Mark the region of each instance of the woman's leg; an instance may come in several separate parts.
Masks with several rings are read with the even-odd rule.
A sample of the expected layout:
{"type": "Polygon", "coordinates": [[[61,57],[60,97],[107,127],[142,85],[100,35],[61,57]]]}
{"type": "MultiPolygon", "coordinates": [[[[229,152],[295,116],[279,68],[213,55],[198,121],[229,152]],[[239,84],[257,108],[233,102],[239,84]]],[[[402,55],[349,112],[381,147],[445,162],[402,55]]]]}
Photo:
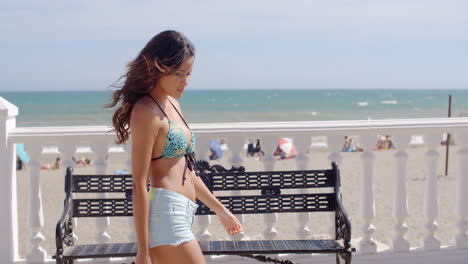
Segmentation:
{"type": "Polygon", "coordinates": [[[191,240],[191,241],[183,243],[177,246],[168,245],[164,245],[156,247],[150,249],[150,253],[151,259],[153,264],[170,264],[174,263],[195,264],[205,264],[205,260],[197,240],[191,240]]]}

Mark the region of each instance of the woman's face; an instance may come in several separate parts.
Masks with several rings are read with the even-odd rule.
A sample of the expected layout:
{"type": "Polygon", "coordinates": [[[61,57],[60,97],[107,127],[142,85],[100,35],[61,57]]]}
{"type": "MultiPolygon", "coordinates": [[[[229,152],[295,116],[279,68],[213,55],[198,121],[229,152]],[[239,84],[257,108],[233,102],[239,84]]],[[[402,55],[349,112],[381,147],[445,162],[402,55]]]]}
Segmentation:
{"type": "Polygon", "coordinates": [[[185,59],[182,63],[178,70],[174,72],[164,76],[160,78],[157,85],[158,89],[162,89],[165,93],[174,98],[179,99],[182,95],[185,88],[188,84],[194,60],[194,56],[192,56],[185,59]]]}

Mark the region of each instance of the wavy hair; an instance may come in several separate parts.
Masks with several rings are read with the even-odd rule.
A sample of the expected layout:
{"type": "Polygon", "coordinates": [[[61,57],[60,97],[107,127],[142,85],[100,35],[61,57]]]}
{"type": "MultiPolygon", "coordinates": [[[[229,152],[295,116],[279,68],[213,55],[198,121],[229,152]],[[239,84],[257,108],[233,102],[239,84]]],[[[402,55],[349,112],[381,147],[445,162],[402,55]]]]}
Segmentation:
{"type": "Polygon", "coordinates": [[[103,107],[112,108],[121,102],[121,104],[114,112],[112,119],[114,129],[109,132],[116,131],[117,139],[114,141],[118,144],[122,144],[126,142],[130,135],[130,119],[132,110],[135,103],[155,86],[160,78],[177,70],[185,59],[195,55],[195,50],[193,44],[181,33],[172,30],[168,30],[160,33],[153,37],[142,50],[134,60],[128,63],[126,72],[111,86],[118,89],[113,92],[112,98],[112,102],[103,107]]]}

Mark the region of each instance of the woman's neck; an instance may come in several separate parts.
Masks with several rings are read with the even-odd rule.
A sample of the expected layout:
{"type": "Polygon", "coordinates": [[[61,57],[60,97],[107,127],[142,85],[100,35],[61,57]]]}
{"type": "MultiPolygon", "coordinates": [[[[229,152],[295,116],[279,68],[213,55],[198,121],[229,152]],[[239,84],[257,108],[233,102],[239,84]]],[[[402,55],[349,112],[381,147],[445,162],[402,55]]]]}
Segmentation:
{"type": "Polygon", "coordinates": [[[163,104],[167,101],[169,96],[168,95],[168,94],[163,92],[162,93],[163,89],[159,89],[155,87],[149,93],[158,103],[162,103],[163,104]]]}

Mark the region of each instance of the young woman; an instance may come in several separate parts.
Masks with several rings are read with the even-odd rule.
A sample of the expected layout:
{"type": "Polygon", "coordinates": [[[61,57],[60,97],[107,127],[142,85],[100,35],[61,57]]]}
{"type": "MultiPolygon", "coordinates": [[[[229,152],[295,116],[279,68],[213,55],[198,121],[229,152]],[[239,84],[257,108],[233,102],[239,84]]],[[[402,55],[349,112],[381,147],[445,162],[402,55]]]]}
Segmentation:
{"type": "Polygon", "coordinates": [[[200,247],[191,230],[196,210],[198,206],[195,202],[196,197],[215,212],[229,235],[241,232],[242,228],[237,218],[224,207],[210,192],[196,173],[194,151],[195,137],[184,119],[179,103],[175,100],[181,97],[188,83],[194,60],[194,47],[184,35],[175,31],[164,31],[153,37],[136,58],[128,66],[128,71],[123,77],[125,82],[113,93],[113,102],[107,106],[112,108],[121,101],[121,106],[114,112],[113,123],[117,136],[117,143],[122,144],[126,142],[131,134],[132,149],[133,205],[135,228],[137,236],[138,251],[135,264],[205,263],[200,247]],[[148,179],[152,186],[149,194],[147,190],[148,179]]]}

